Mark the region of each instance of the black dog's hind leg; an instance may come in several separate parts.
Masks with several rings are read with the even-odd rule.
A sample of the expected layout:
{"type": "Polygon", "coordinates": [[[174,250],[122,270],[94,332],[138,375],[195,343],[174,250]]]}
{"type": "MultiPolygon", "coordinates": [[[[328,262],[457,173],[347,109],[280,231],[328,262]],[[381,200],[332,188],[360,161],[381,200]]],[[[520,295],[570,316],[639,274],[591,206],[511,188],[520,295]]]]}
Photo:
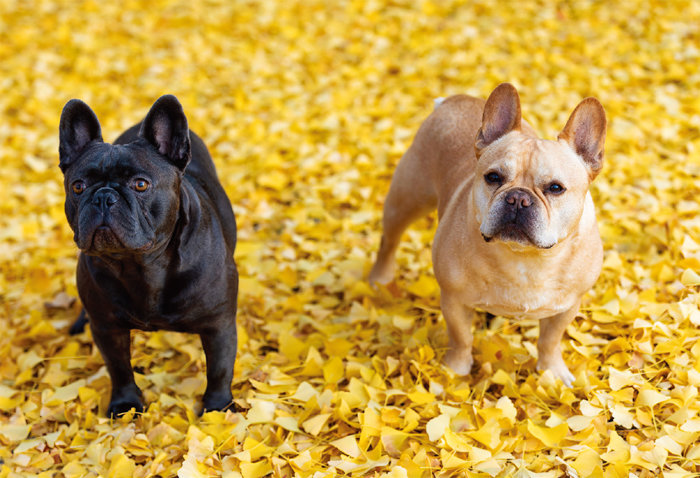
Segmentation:
{"type": "Polygon", "coordinates": [[[69,335],[76,335],[84,332],[85,326],[88,321],[88,317],[86,312],[84,308],[82,308],[80,313],[76,320],[71,326],[69,330],[69,335]]]}

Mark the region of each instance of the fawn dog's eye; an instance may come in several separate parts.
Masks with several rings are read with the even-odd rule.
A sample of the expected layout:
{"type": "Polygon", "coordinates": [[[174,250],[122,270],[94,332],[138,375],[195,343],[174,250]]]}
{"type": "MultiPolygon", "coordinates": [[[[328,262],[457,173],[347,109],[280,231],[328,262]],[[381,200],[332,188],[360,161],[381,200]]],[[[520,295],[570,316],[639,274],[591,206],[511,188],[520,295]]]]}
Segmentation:
{"type": "Polygon", "coordinates": [[[553,194],[558,195],[564,192],[566,190],[565,189],[561,184],[557,183],[554,183],[550,184],[546,191],[553,194]]]}
{"type": "Polygon", "coordinates": [[[498,184],[502,183],[503,180],[500,174],[496,172],[489,172],[484,176],[487,183],[492,184],[498,184]]]}

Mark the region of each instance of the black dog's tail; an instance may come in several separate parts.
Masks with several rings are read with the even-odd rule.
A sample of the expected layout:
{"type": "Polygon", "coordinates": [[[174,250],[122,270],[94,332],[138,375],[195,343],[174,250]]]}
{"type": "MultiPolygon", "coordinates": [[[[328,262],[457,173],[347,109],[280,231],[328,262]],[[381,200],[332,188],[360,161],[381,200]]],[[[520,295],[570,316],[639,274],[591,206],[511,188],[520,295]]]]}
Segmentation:
{"type": "Polygon", "coordinates": [[[76,335],[84,332],[85,326],[88,321],[88,317],[86,312],[84,308],[83,308],[75,322],[70,326],[69,333],[71,335],[76,335]]]}

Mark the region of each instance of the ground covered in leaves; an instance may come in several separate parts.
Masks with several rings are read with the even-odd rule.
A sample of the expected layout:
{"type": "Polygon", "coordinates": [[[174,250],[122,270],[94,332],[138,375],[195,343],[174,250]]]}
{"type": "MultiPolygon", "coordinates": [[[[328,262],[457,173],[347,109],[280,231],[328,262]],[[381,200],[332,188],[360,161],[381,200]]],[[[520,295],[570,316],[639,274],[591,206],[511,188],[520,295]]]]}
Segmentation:
{"type": "Polygon", "coordinates": [[[691,1],[597,2],[390,1],[178,2],[129,0],[125,2],[10,0],[0,10],[0,436],[0,477],[31,476],[229,476],[372,476],[689,477],[700,471],[699,385],[700,183],[700,3],[691,1]],[[420,222],[408,232],[399,254],[400,274],[394,287],[374,292],[365,280],[379,241],[381,206],[394,167],[437,96],[462,93],[485,96],[501,81],[512,81],[520,90],[524,115],[544,137],[554,138],[577,103],[586,95],[600,98],[609,116],[606,166],[593,187],[605,249],[604,272],[564,339],[564,356],[577,378],[572,390],[535,371],[537,323],[483,317],[476,332],[474,373],[460,379],[440,365],[447,343],[429,256],[435,217],[420,222]],[[74,96],[88,102],[99,115],[107,141],[141,118],[155,99],[166,92],[179,96],[193,129],[207,141],[238,218],[240,241],[235,255],[242,275],[238,322],[240,339],[233,392],[241,412],[195,414],[204,388],[204,357],[197,337],[170,333],[133,333],[133,362],[149,408],[143,415],[111,421],[104,416],[111,387],[102,361],[88,334],[69,338],[66,329],[79,312],[74,274],[77,252],[63,214],[62,177],[57,167],[58,123],[62,105],[74,96]]]}

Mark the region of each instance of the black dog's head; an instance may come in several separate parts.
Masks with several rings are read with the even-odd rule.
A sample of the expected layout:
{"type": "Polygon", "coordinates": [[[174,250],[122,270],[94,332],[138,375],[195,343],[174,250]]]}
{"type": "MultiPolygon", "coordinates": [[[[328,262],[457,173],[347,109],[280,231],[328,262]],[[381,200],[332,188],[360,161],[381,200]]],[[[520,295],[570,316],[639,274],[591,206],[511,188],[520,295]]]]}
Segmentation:
{"type": "Polygon", "coordinates": [[[191,151],[188,124],[181,105],[173,95],[167,95],[158,99],[142,122],[137,136],[127,144],[111,144],[103,142],[100,125],[95,114],[84,102],[74,99],[66,104],[61,115],[60,126],[59,166],[63,172],[66,197],[65,210],[77,246],[88,255],[141,254],[148,252],[169,239],[176,224],[180,202],[180,184],[183,173],[191,157],[191,151]]]}

